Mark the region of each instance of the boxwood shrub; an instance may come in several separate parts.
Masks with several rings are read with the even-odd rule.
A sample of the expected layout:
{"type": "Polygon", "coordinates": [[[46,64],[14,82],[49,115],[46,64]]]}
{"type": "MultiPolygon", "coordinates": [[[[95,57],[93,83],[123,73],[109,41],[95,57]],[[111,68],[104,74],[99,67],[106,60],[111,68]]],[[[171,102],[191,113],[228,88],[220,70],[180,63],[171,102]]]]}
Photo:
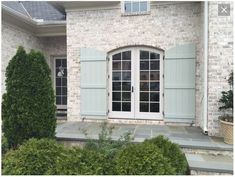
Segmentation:
{"type": "Polygon", "coordinates": [[[58,161],[62,161],[64,158],[64,154],[67,154],[65,148],[61,145],[57,144],[55,140],[47,139],[42,139],[38,140],[33,138],[22,144],[19,148],[15,150],[9,150],[3,158],[2,168],[3,167],[2,173],[5,175],[41,175],[50,174],[53,169],[55,168],[57,160],[58,161]]]}
{"type": "Polygon", "coordinates": [[[77,147],[73,147],[68,151],[66,155],[62,161],[57,161],[55,171],[51,174],[62,175],[103,175],[104,173],[103,168],[103,164],[105,161],[104,155],[96,151],[81,149],[77,147]]]}
{"type": "Polygon", "coordinates": [[[5,175],[166,175],[185,174],[187,167],[187,163],[184,155],[180,150],[178,146],[172,143],[167,139],[162,136],[156,138],[144,141],[143,143],[134,144],[124,143],[122,145],[109,142],[93,145],[95,146],[85,146],[85,148],[69,147],[64,146],[51,139],[30,139],[24,143],[15,150],[10,150],[4,155],[2,167],[3,167],[2,173],[5,175]],[[101,144],[106,144],[102,149],[101,144]]]}
{"type": "Polygon", "coordinates": [[[166,157],[164,157],[160,149],[152,143],[142,143],[138,144],[132,144],[128,145],[122,149],[117,154],[115,157],[115,161],[116,173],[119,175],[175,175],[176,173],[175,169],[171,164],[169,161],[171,160],[166,157]]]}
{"type": "Polygon", "coordinates": [[[170,159],[171,166],[176,168],[176,173],[179,174],[186,174],[188,169],[188,164],[186,158],[184,154],[181,150],[179,146],[179,145],[173,143],[167,138],[161,135],[157,137],[150,139],[146,139],[144,142],[144,144],[148,144],[152,143],[161,150],[161,154],[163,154],[163,156],[168,158],[169,159],[170,159]]]}
{"type": "Polygon", "coordinates": [[[9,149],[9,145],[7,140],[5,136],[2,135],[2,145],[1,143],[2,151],[2,156],[6,154],[6,153],[9,149]]]}

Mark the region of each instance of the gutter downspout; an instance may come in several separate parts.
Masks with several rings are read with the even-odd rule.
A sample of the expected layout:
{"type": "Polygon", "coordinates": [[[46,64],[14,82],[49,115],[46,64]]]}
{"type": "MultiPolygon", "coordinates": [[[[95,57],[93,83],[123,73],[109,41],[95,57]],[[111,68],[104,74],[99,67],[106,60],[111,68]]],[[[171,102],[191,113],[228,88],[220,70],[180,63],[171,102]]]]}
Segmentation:
{"type": "Polygon", "coordinates": [[[208,134],[208,1],[205,1],[204,4],[204,107],[203,124],[203,132],[206,134],[208,134]]]}

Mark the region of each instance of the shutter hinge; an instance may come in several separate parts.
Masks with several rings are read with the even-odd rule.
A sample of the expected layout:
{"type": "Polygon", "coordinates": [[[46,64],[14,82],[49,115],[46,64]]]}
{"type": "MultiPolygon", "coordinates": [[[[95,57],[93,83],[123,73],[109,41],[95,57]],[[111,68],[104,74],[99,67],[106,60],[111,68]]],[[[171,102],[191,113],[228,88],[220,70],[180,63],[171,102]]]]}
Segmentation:
{"type": "Polygon", "coordinates": [[[164,79],[164,75],[163,73],[163,77],[164,79]]]}
{"type": "Polygon", "coordinates": [[[108,62],[110,60],[108,56],[107,55],[106,59],[108,62]]]}
{"type": "Polygon", "coordinates": [[[165,55],[163,55],[163,60],[165,60],[165,55]]]}
{"type": "Polygon", "coordinates": [[[164,93],[162,93],[163,98],[164,97],[164,93]]]}
{"type": "Polygon", "coordinates": [[[109,91],[108,93],[108,97],[110,95],[109,91]]]}
{"type": "Polygon", "coordinates": [[[162,112],[163,116],[165,115],[164,111],[162,112]]]}
{"type": "Polygon", "coordinates": [[[110,77],[110,75],[108,75],[108,80],[110,77]]]}

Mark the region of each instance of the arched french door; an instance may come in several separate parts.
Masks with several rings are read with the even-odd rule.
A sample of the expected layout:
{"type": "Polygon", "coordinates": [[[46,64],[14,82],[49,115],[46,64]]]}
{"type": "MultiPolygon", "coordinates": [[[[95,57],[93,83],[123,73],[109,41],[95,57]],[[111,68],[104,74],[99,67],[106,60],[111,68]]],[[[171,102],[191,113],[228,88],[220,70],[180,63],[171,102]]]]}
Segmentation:
{"type": "Polygon", "coordinates": [[[157,50],[152,48],[144,47],[133,47],[131,48],[127,48],[114,51],[109,54],[110,61],[109,64],[109,117],[112,118],[137,119],[162,119],[163,117],[162,113],[163,109],[163,51],[157,50]]]}

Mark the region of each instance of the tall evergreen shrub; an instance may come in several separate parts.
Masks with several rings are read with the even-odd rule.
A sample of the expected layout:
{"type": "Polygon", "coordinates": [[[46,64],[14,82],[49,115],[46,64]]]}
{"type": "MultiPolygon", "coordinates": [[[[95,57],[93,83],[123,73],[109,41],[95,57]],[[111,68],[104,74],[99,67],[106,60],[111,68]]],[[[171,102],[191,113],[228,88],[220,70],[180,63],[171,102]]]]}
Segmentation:
{"type": "Polygon", "coordinates": [[[29,54],[26,53],[23,47],[19,47],[16,54],[9,63],[6,69],[6,92],[3,96],[2,108],[3,130],[4,134],[6,137],[10,146],[14,148],[19,144],[21,144],[23,141],[33,137],[38,138],[48,137],[49,138],[54,137],[55,133],[55,127],[56,123],[55,114],[54,92],[50,75],[51,73],[49,67],[46,62],[46,60],[42,53],[37,51],[31,50],[29,54]]]}

